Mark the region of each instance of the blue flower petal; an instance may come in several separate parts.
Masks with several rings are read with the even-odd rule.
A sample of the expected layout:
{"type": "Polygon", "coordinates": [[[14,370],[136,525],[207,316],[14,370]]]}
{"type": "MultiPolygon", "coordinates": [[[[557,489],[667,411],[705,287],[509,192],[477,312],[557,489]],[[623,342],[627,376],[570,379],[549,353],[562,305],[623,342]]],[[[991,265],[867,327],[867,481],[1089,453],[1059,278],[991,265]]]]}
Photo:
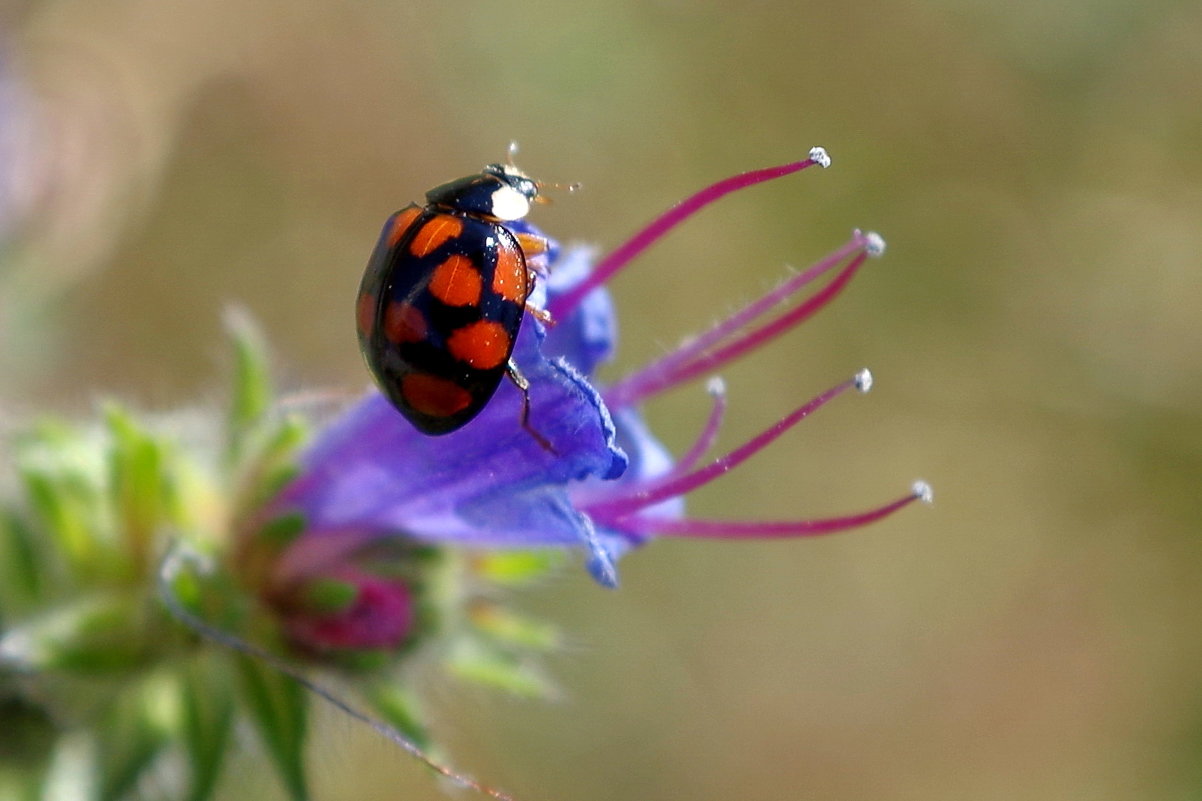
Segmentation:
{"type": "MultiPolygon", "coordinates": [[[[630,407],[621,407],[614,414],[618,443],[628,455],[630,462],[630,467],[623,477],[623,481],[644,481],[660,478],[670,471],[675,464],[675,460],[664,446],[652,433],[639,411],[630,407]]],[[[667,511],[663,506],[656,506],[662,511],[667,511]]],[[[681,501],[681,511],[683,511],[683,501],[681,501]]]]}
{"type": "Polygon", "coordinates": [[[603,402],[584,377],[561,360],[549,361],[540,354],[541,326],[528,317],[519,336],[514,355],[530,384],[531,425],[557,449],[549,454],[520,424],[521,395],[507,380],[481,414],[461,430],[436,438],[419,433],[380,395],[374,391],[332,423],[304,455],[302,474],[280,495],[277,506],[301,511],[307,518],[308,536],[353,531],[378,531],[382,536],[399,533],[430,541],[495,546],[580,545],[589,541],[585,525],[568,500],[567,485],[589,478],[612,479],[622,475],[628,460],[616,443],[615,429],[603,402]]]}
{"type": "MultiPolygon", "coordinates": [[[[614,412],[618,443],[629,456],[629,467],[617,482],[602,483],[592,479],[573,486],[570,491],[573,503],[578,508],[587,508],[590,500],[609,497],[621,492],[622,485],[634,482],[651,482],[667,474],[674,465],[674,461],[666,449],[653,435],[640,414],[632,408],[626,407],[614,412]]],[[[595,546],[589,566],[590,573],[603,585],[610,586],[606,577],[617,575],[612,565],[627,552],[645,543],[648,538],[644,535],[608,528],[598,522],[595,533],[589,541],[592,546],[600,545],[604,552],[604,559],[600,558],[595,546]]],[[[685,504],[683,497],[673,497],[640,511],[639,515],[649,514],[661,519],[676,519],[684,516],[685,504]]]]}
{"type": "MultiPolygon", "coordinates": [[[[548,334],[544,349],[551,356],[561,356],[585,375],[593,375],[599,365],[610,360],[616,347],[617,333],[616,315],[610,293],[602,286],[585,295],[578,307],[554,325],[548,334]]],[[[591,271],[595,253],[591,247],[575,246],[567,249],[559,259],[553,263],[548,283],[548,295],[552,298],[567,291],[584,279],[591,271]]]]}

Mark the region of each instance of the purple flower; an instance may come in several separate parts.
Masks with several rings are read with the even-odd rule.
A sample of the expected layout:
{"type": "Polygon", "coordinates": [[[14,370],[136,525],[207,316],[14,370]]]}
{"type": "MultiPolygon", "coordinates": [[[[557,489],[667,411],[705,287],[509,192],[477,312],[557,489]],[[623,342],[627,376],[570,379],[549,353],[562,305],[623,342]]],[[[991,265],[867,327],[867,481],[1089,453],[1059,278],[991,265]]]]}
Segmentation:
{"type": "Polygon", "coordinates": [[[806,160],[728,178],[679,203],[599,263],[588,248],[552,249],[549,276],[533,300],[550,311],[557,323],[547,328],[531,316],[523,322],[514,356],[530,382],[531,423],[555,448],[550,453],[520,426],[520,394],[506,382],[478,418],[456,432],[436,438],[419,433],[375,390],[327,426],[301,458],[301,472],[273,502],[270,513],[300,512],[305,530],[280,556],[275,575],[294,582],[318,574],[370,545],[398,537],[408,542],[481,548],[583,547],[590,572],[603,586],[617,585],[616,559],[655,536],[749,537],[801,537],[842,530],[877,520],[930,493],[921,482],[903,497],[856,515],[816,520],[706,520],[686,516],[683,497],[740,464],[835,397],[851,389],[868,390],[871,378],[865,370],[799,406],[765,431],[721,457],[706,460],[727,404],[720,381],[710,380],[713,410],[688,452],[674,460],[640,417],[641,404],[664,390],[707,375],[796,326],[830,302],[844,288],[868,256],[881,254],[884,244],[876,234],[855,232],[845,245],[737,313],[659,359],[604,387],[591,383],[597,367],[613,356],[616,332],[615,310],[604,284],[627,263],[687,217],[731,191],[830,161],[819,147],[806,160]],[[799,291],[833,272],[833,278],[809,298],[794,300],[799,291]]]}

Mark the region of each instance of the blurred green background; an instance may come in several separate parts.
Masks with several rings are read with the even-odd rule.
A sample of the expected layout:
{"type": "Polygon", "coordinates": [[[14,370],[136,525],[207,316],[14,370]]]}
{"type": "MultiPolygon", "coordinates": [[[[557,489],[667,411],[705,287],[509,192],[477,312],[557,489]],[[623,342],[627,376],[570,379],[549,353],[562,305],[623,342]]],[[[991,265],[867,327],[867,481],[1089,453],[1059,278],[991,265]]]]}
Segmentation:
{"type": "MultiPolygon", "coordinates": [[[[537,210],[534,220],[555,236],[613,246],[658,211],[712,180],[828,147],[835,163],[732,197],[661,244],[613,283],[622,318],[618,376],[840,244],[854,226],[881,231],[890,246],[817,321],[726,371],[732,412],[721,443],[732,447],[803,400],[867,364],[879,381],[869,397],[839,401],[749,464],[691,498],[694,514],[762,519],[847,513],[893,496],[919,476],[935,484],[936,503],[865,530],[819,541],[749,544],[662,541],[625,559],[620,592],[599,590],[577,569],[519,602],[565,625],[574,645],[552,663],[564,700],[547,704],[496,697],[433,678],[428,689],[437,729],[458,765],[528,801],[606,799],[1091,799],[1202,799],[1202,542],[1202,370],[1202,263],[1202,5],[1182,1],[741,3],[619,0],[579,3],[59,0],[2,7],[2,223],[9,226],[0,285],[0,413],[6,426],[35,410],[82,413],[107,394],[153,409],[219,401],[227,361],[221,311],[242,303],[264,324],[289,387],[354,391],[368,384],[352,335],[351,300],[383,218],[439,182],[473,171],[519,140],[523,168],[548,180],[582,182],[584,191],[537,210]]],[[[326,801],[445,798],[420,767],[352,722],[324,714],[313,747],[317,795],[326,801]]],[[[699,385],[654,401],[647,413],[678,453],[699,428],[709,405],[699,385]]],[[[250,753],[230,767],[226,798],[279,798],[261,762],[250,753]]]]}

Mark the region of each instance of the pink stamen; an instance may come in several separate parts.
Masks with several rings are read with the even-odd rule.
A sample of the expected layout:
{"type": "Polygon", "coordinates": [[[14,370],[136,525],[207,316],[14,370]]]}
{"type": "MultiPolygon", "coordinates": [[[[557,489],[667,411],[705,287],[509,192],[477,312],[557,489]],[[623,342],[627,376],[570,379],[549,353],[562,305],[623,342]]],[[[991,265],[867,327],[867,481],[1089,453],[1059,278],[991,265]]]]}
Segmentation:
{"type": "Polygon", "coordinates": [[[618,528],[635,527],[630,533],[639,535],[648,534],[697,538],[744,539],[765,539],[810,537],[834,533],[866,525],[887,517],[918,500],[927,500],[926,495],[917,484],[910,493],[874,509],[852,515],[810,520],[772,521],[735,521],[704,519],[674,519],[632,518],[617,524],[618,528]]]}
{"type": "Polygon", "coordinates": [[[763,296],[713,326],[707,331],[685,343],[676,350],[641,369],[638,373],[670,369],[678,363],[691,360],[708,348],[733,334],[787,299],[804,287],[843,262],[848,257],[867,246],[867,236],[856,230],[852,239],[817,263],[785,281],[763,296]]]}
{"type": "MultiPolygon", "coordinates": [[[[718,377],[713,377],[707,389],[714,401],[704,427],[688,451],[663,474],[645,480],[639,485],[643,488],[649,488],[674,479],[692,470],[700,460],[712,447],[717,437],[727,406],[725,383],[718,377]]],[[[595,502],[597,507],[608,501],[612,496],[612,489],[603,483],[594,486],[576,490],[573,494],[574,500],[578,507],[587,508],[595,502]]]]}
{"type": "Polygon", "coordinates": [[[865,261],[866,257],[862,253],[838,274],[831,284],[796,308],[773,321],[751,331],[723,347],[692,362],[681,366],[668,374],[645,394],[652,394],[696,377],[702,373],[711,371],[772,340],[804,321],[828,304],[839,294],[865,261]]]}
{"type": "Polygon", "coordinates": [[[809,415],[849,389],[863,387],[871,380],[866,371],[813,398],[746,443],[703,467],[666,482],[660,481],[645,484],[632,493],[608,498],[602,503],[591,505],[585,510],[596,519],[616,520],[666,499],[686,494],[736,467],[761,450],[809,415]]]}
{"type": "Polygon", "coordinates": [[[725,385],[720,378],[713,378],[708,387],[709,393],[713,399],[711,410],[703,429],[692,446],[662,479],[668,480],[691,470],[710,449],[716,440],[727,406],[727,399],[725,385]]]}
{"type": "Polygon", "coordinates": [[[808,159],[779,166],[743,173],[720,181],[703,189],[666,211],[599,262],[590,275],[571,290],[548,303],[548,309],[555,318],[564,319],[592,289],[603,284],[632,260],[681,223],[705,207],[732,192],[766,181],[785,176],[817,164],[830,164],[823,150],[815,148],[808,159]]]}
{"type": "Polygon", "coordinates": [[[606,402],[612,406],[628,405],[712,370],[772,340],[808,319],[836,298],[867,258],[862,242],[854,240],[834,254],[713,328],[705,334],[668,355],[636,371],[604,392],[606,402]],[[706,353],[707,349],[738,330],[779,303],[785,297],[840,262],[860,247],[859,252],[827,286],[795,308],[772,321],[745,333],[717,350],[706,353]]]}

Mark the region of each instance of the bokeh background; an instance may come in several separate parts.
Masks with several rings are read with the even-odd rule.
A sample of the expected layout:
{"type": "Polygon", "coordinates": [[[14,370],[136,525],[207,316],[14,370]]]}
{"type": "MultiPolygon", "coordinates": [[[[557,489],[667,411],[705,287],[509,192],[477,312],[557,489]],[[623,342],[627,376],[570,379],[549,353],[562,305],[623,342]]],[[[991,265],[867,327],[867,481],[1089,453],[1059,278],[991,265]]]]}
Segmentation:
{"type": "MultiPolygon", "coordinates": [[[[821,516],[856,510],[895,495],[920,475],[936,485],[936,503],[859,532],[816,541],[754,544],[661,541],[623,561],[623,589],[607,593],[573,570],[520,602],[565,626],[573,646],[551,662],[563,700],[546,704],[498,697],[443,681],[429,687],[437,728],[456,764],[524,799],[923,799],[1202,799],[1202,486],[1202,279],[1202,103],[1202,4],[1162,0],[860,2],[607,0],[586,3],[508,2],[45,0],[7,3],[0,12],[0,406],[8,423],[34,411],[85,413],[106,394],[152,409],[218,401],[227,364],[220,317],[231,303],[246,306],[267,330],[287,387],[355,391],[367,384],[351,331],[351,299],[382,219],[432,186],[500,158],[513,138],[528,172],[585,188],[537,211],[536,221],[555,236],[612,246],[658,211],[711,180],[828,147],[835,163],[735,196],[675,234],[613,283],[624,324],[617,376],[840,244],[853,226],[880,230],[890,247],[821,318],[727,371],[732,413],[721,443],[731,447],[811,395],[867,364],[879,381],[868,398],[840,400],[751,463],[692,497],[695,514],[755,518],[821,516]]],[[[327,801],[445,798],[420,767],[352,723],[326,714],[312,744],[318,797],[327,801]]],[[[703,421],[708,400],[698,386],[656,400],[646,411],[666,442],[680,451],[703,421]]],[[[227,799],[281,797],[253,752],[235,761],[225,778],[227,799]]]]}

